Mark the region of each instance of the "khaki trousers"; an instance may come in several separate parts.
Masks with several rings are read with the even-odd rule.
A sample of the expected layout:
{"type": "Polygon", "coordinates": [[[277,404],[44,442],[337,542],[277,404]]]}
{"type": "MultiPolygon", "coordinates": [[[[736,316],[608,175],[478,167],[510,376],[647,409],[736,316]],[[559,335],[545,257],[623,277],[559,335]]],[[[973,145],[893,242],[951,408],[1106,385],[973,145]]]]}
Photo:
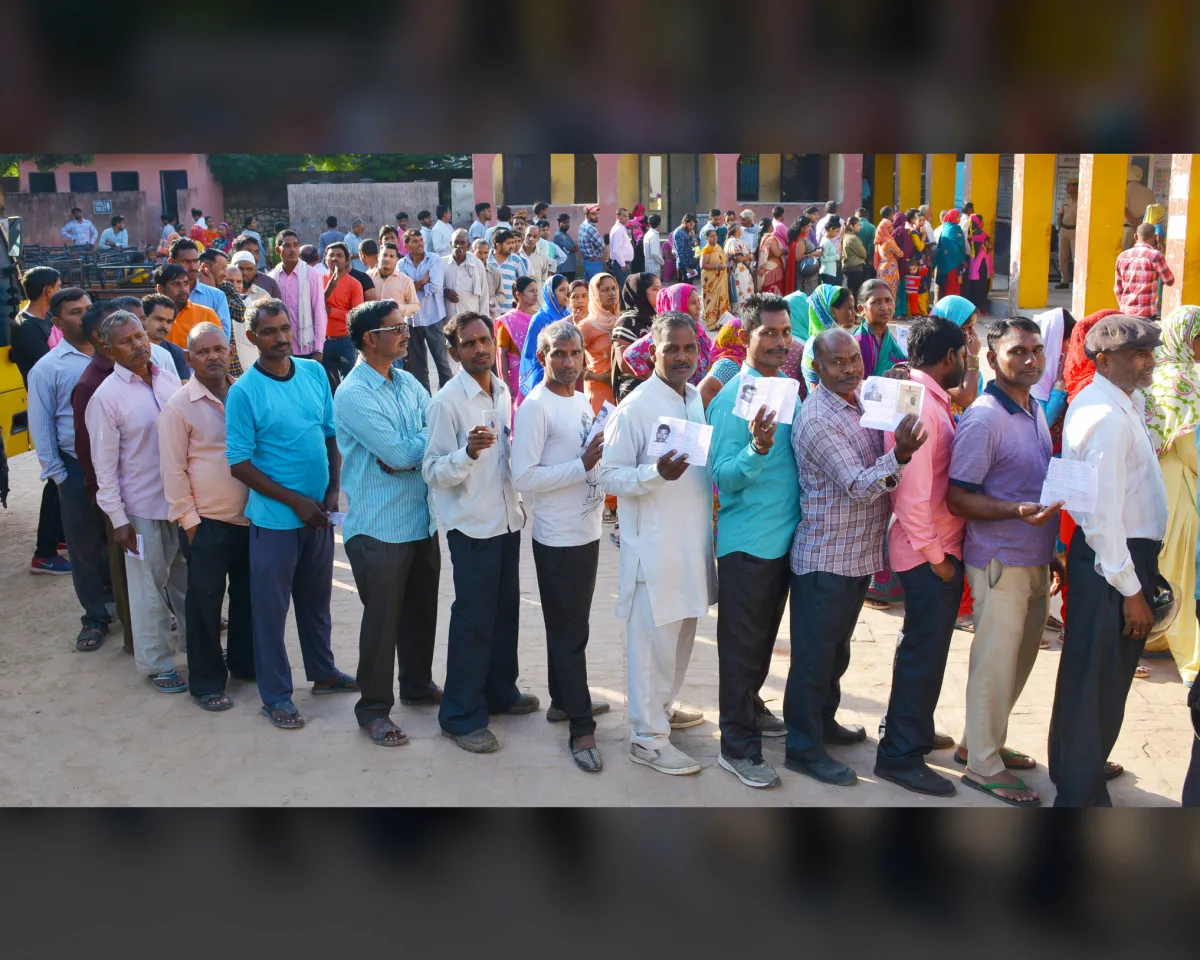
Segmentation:
{"type": "Polygon", "coordinates": [[[985,569],[966,565],[966,574],[974,599],[975,631],[971,649],[966,697],[966,726],[964,738],[968,753],[968,770],[989,781],[1005,769],[999,751],[1005,744],[1010,713],[1021,693],[1037,656],[1049,609],[1049,566],[1007,567],[993,559],[985,569]]]}
{"type": "Polygon", "coordinates": [[[1076,229],[1064,227],[1059,231],[1058,247],[1059,255],[1059,266],[1063,283],[1071,283],[1072,269],[1074,264],[1076,229]]]}

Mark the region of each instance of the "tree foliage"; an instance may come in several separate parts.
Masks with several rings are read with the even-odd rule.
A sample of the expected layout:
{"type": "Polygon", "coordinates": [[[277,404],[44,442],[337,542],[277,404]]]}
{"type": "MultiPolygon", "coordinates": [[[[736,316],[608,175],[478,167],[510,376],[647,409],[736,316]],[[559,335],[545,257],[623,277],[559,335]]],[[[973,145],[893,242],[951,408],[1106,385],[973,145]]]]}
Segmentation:
{"type": "Polygon", "coordinates": [[[20,162],[33,161],[39,171],[46,172],[55,169],[64,164],[70,164],[78,166],[87,166],[93,163],[94,155],[90,154],[0,154],[0,175],[16,175],[17,166],[20,162]]]}
{"type": "Polygon", "coordinates": [[[214,177],[224,186],[239,186],[285,179],[288,173],[311,168],[319,172],[352,171],[360,173],[362,177],[383,181],[412,179],[415,174],[471,169],[470,155],[436,154],[333,154],[329,155],[297,154],[209,154],[208,163],[214,177]]]}

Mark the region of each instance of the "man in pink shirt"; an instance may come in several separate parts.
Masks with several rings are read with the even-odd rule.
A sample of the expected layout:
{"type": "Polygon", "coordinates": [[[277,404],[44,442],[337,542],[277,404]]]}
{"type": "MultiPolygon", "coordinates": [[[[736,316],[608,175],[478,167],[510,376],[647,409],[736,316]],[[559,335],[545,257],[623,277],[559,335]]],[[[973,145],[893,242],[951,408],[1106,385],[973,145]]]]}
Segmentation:
{"type": "Polygon", "coordinates": [[[772,218],[773,232],[780,241],[786,251],[788,247],[788,228],[783,218],[786,214],[785,208],[780,205],[776,205],[772,210],[772,218]]]}
{"type": "MultiPolygon", "coordinates": [[[[918,793],[947,797],[956,793],[952,782],[929,769],[924,758],[934,747],[934,712],[939,696],[954,625],[963,590],[964,568],[962,560],[965,520],[950,514],[946,502],[954,425],[947,391],[962,384],[966,368],[966,334],[950,319],[934,316],[913,322],[909,336],[910,379],[925,386],[920,419],[928,440],[916,450],[892,493],[893,519],[888,536],[891,564],[898,573],[905,591],[905,618],[894,661],[892,689],[882,736],[877,751],[875,775],[918,793]]],[[[894,446],[894,437],[887,435],[886,447],[894,446]]]]}
{"type": "Polygon", "coordinates": [[[278,234],[276,246],[282,261],[270,274],[280,289],[279,297],[286,305],[294,336],[294,356],[322,362],[328,321],[325,301],[323,272],[316,272],[300,259],[300,242],[296,232],[286,229],[278,234]]]}
{"type": "Polygon", "coordinates": [[[91,457],[97,484],[97,504],[112,522],[114,539],[126,552],[125,561],[135,662],[140,673],[149,677],[155,689],[163,693],[184,693],[189,687],[173,667],[170,614],[163,596],[164,588],[178,619],[179,646],[186,645],[185,599],[187,570],[175,524],[171,522],[161,474],[157,423],[161,412],[181,384],[173,366],[161,367],[151,360],[151,343],[140,321],[128,311],[118,310],[102,322],[100,329],[106,352],[114,362],[113,372],[97,389],[86,407],[85,418],[91,443],[91,457]]]}

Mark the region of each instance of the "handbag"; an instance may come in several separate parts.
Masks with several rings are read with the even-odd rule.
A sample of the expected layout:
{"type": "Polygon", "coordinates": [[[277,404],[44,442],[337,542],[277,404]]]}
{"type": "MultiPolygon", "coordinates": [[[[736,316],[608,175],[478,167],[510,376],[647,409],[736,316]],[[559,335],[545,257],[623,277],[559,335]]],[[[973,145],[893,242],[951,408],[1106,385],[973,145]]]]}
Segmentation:
{"type": "Polygon", "coordinates": [[[800,260],[798,268],[800,276],[807,278],[818,274],[820,265],[820,261],[818,257],[814,255],[804,257],[800,260]]]}

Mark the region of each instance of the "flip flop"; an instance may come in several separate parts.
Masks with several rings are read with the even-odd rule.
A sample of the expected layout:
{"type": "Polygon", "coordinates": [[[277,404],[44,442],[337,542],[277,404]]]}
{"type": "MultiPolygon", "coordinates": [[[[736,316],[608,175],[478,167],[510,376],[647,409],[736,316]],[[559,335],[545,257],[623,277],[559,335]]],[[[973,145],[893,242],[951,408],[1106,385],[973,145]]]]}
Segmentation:
{"type": "MultiPolygon", "coordinates": [[[[1030,757],[1010,748],[1004,747],[998,752],[1006,769],[1026,770],[1036,768],[1036,762],[1030,757]],[[1009,761],[1019,757],[1028,760],[1028,763],[1013,763],[1009,761]]],[[[966,766],[968,758],[961,758],[956,751],[953,755],[954,762],[961,766],[966,766]]]]}
{"type": "Polygon", "coordinates": [[[215,712],[227,710],[233,707],[233,702],[228,696],[223,693],[216,693],[200,696],[197,700],[198,705],[206,711],[215,712]]]}
{"type": "Polygon", "coordinates": [[[383,717],[362,726],[363,731],[370,738],[371,742],[384,747],[394,747],[406,745],[408,741],[407,735],[389,718],[383,717]],[[397,732],[400,737],[389,738],[385,735],[393,731],[397,732]],[[377,724],[381,725],[372,732],[370,728],[377,724]]]}
{"type": "Polygon", "coordinates": [[[999,782],[984,784],[979,783],[964,775],[960,778],[963,784],[988,795],[1006,804],[1021,807],[1032,807],[1041,805],[1041,799],[1031,800],[1019,800],[998,795],[995,791],[1001,789],[1028,789],[1023,780],[1019,778],[1016,784],[999,782]]]}
{"type": "Polygon", "coordinates": [[[868,596],[864,601],[864,605],[876,610],[883,610],[890,609],[892,605],[892,602],[882,601],[868,596]]]}
{"type": "Polygon", "coordinates": [[[956,619],[954,629],[973,634],[975,630],[974,623],[971,617],[965,616],[956,619]]]}
{"type": "Polygon", "coordinates": [[[1139,663],[1135,669],[1134,674],[1134,679],[1147,679],[1152,675],[1149,667],[1139,663]]]}
{"type": "Polygon", "coordinates": [[[150,676],[151,683],[158,692],[166,694],[174,694],[186,692],[188,688],[188,682],[179,677],[177,670],[171,671],[150,676]]]}
{"type": "Polygon", "coordinates": [[[312,695],[324,695],[347,692],[358,692],[359,688],[356,679],[344,673],[340,672],[335,676],[333,683],[329,686],[319,687],[315,685],[311,688],[312,695]]]}
{"type": "Polygon", "coordinates": [[[281,729],[298,729],[304,726],[307,722],[299,713],[290,699],[271,705],[263,704],[260,711],[272,724],[281,729]],[[275,711],[285,715],[286,719],[278,719],[275,715],[275,711]]]}
{"type": "Polygon", "coordinates": [[[1122,776],[1125,771],[1122,765],[1111,761],[1106,761],[1104,768],[1104,774],[1105,780],[1112,780],[1122,776]]]}

